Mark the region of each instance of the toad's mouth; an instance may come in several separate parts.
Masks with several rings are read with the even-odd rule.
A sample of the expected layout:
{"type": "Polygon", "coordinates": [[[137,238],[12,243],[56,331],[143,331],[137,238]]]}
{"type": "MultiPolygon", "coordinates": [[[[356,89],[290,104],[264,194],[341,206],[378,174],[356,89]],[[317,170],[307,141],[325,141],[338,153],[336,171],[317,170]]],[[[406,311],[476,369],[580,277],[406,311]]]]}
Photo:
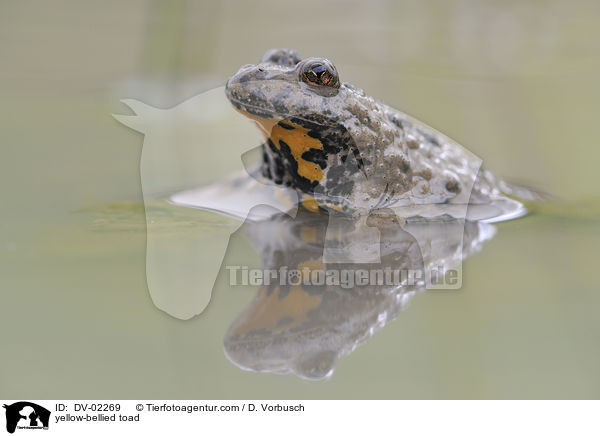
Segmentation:
{"type": "Polygon", "coordinates": [[[273,109],[268,108],[263,105],[253,104],[228,94],[227,96],[229,101],[233,105],[236,110],[245,115],[247,114],[248,117],[252,116],[266,119],[270,119],[278,117],[282,118],[287,115],[273,109]]]}
{"type": "Polygon", "coordinates": [[[228,100],[235,108],[243,113],[247,113],[260,118],[269,119],[279,119],[296,120],[307,127],[311,126],[330,127],[334,126],[340,123],[340,119],[329,112],[327,114],[320,108],[317,110],[310,109],[313,102],[304,104],[292,97],[294,91],[289,89],[281,92],[270,92],[271,96],[265,95],[262,91],[250,92],[246,89],[246,84],[232,83],[229,80],[225,87],[225,93],[228,100]]]}

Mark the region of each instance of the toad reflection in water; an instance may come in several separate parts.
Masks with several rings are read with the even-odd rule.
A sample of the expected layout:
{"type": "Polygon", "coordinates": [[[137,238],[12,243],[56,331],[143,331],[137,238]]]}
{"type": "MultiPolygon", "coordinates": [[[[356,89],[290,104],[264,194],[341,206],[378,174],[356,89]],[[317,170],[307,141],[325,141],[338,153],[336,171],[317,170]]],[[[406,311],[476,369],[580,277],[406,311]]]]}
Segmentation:
{"type": "MultiPolygon", "coordinates": [[[[167,198],[172,205],[218,212],[244,223],[235,235],[247,234],[262,257],[263,270],[280,270],[317,271],[422,270],[422,281],[381,282],[369,280],[369,285],[348,287],[341,283],[265,284],[249,307],[233,322],[224,339],[226,355],[239,367],[255,371],[291,373],[310,380],[331,376],[339,356],[348,353],[393,318],[412,294],[437,284],[426,279],[435,271],[449,271],[460,267],[462,260],[476,251],[495,233],[490,223],[515,218],[526,213],[524,205],[510,197],[530,193],[506,184],[482,167],[480,159],[445,135],[367,95],[364,91],[341,81],[336,68],[326,58],[301,59],[292,49],[269,50],[257,65],[244,65],[228,80],[224,94],[235,109],[256,124],[264,138],[256,159],[244,159],[244,163],[256,162],[212,185],[175,192],[167,198]]],[[[121,121],[152,136],[145,142],[141,168],[148,233],[147,270],[148,285],[156,306],[184,320],[202,312],[209,300],[208,287],[199,288],[198,281],[187,278],[198,269],[191,265],[206,265],[206,257],[213,257],[225,244],[204,256],[189,232],[180,238],[155,234],[155,221],[146,202],[152,192],[165,192],[152,166],[163,162],[156,150],[172,153],[175,142],[165,140],[175,128],[160,130],[153,111],[149,127],[140,128],[138,117],[118,117],[121,121]]],[[[208,144],[200,161],[213,165],[214,144],[208,144]]],[[[444,287],[460,288],[460,283],[443,283],[444,287]]],[[[211,235],[204,229],[198,241],[211,235]]],[[[210,111],[217,107],[211,99],[210,111]]]]}
{"type": "MultiPolygon", "coordinates": [[[[269,204],[286,211],[285,203],[298,206],[295,219],[257,207],[248,212],[237,203],[227,211],[231,214],[250,217],[241,228],[261,254],[263,271],[281,271],[278,278],[261,286],[254,300],[231,325],[223,340],[226,354],[233,363],[245,370],[292,374],[311,380],[331,377],[339,357],[350,352],[390,321],[416,292],[432,287],[459,288],[461,283],[436,283],[432,273],[459,269],[463,259],[480,249],[484,241],[495,235],[490,222],[513,218],[525,212],[521,204],[501,194],[500,184],[476,156],[438,132],[366,95],[363,91],[340,81],[335,68],[326,58],[300,59],[293,50],[270,50],[257,65],[244,65],[228,82],[225,93],[234,107],[257,125],[264,136],[260,165],[247,171],[259,183],[274,189],[278,201],[269,204]],[[385,272],[420,271],[420,280],[410,280],[409,274],[386,281],[385,272]],[[339,282],[316,282],[317,272],[337,272],[339,282]],[[284,280],[282,270],[301,275],[294,282],[284,280]],[[367,285],[356,284],[359,271],[367,273],[367,285]],[[342,272],[353,278],[352,285],[342,279],[342,272]]],[[[199,192],[203,203],[221,202],[227,192],[251,192],[246,186],[256,186],[242,176],[216,188],[199,192]]],[[[179,198],[179,203],[195,204],[192,196],[179,198]]]]}
{"type": "MultiPolygon", "coordinates": [[[[523,205],[507,196],[515,191],[481,167],[481,160],[452,140],[403,113],[377,101],[352,85],[341,82],[334,66],[325,58],[302,59],[292,50],[269,50],[258,65],[244,65],[229,79],[225,92],[233,107],[256,124],[265,139],[260,151],[260,164],[209,187],[179,193],[171,197],[172,203],[217,211],[246,221],[237,234],[246,234],[262,257],[262,270],[295,272],[299,277],[286,281],[280,276],[261,286],[253,302],[233,321],[224,338],[225,353],[234,364],[246,370],[279,373],[293,373],[306,380],[330,377],[340,356],[348,353],[395,317],[414,293],[431,287],[460,288],[460,274],[455,276],[459,283],[441,283],[431,280],[435,271],[457,271],[463,259],[480,249],[484,241],[494,236],[494,228],[488,223],[514,218],[525,213],[523,205]],[[408,274],[390,282],[372,271],[422,271],[421,279],[410,281],[408,274]],[[314,281],[316,271],[354,276],[354,283],[314,281]],[[367,285],[356,284],[357,272],[367,272],[367,285]]],[[[236,268],[225,261],[231,272],[236,268]]]]}
{"type": "MultiPolygon", "coordinates": [[[[224,352],[233,363],[244,370],[282,374],[292,373],[304,379],[317,380],[332,376],[339,357],[350,353],[360,344],[366,341],[378,330],[394,319],[412,296],[427,287],[427,275],[437,269],[447,271],[460,266],[461,260],[480,250],[485,241],[494,236],[495,228],[490,224],[449,219],[428,220],[408,218],[402,227],[393,212],[383,209],[371,214],[364,223],[342,218],[347,231],[339,242],[352,251],[352,234],[361,231],[361,226],[368,226],[380,232],[380,262],[358,264],[345,263],[327,264],[323,262],[324,243],[328,222],[328,216],[299,209],[295,220],[284,214],[276,215],[268,221],[246,222],[233,237],[246,236],[261,255],[263,271],[299,271],[304,273],[302,279],[286,280],[278,277],[260,287],[254,299],[232,323],[224,337],[224,352]],[[340,271],[354,273],[365,271],[369,277],[364,285],[348,286],[349,282],[323,283],[323,279],[315,280],[316,272],[340,271]],[[400,284],[395,277],[392,284],[381,271],[423,271],[423,275],[411,284],[406,275],[400,275],[400,284]]],[[[230,267],[229,275],[241,276],[241,271],[230,267]]]]}

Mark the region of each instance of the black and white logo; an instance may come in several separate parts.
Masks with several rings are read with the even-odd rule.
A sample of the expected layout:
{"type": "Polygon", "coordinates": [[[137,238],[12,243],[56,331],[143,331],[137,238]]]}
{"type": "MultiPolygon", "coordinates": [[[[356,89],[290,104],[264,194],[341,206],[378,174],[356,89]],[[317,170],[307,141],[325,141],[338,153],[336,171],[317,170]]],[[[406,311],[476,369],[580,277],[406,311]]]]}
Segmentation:
{"type": "Polygon", "coordinates": [[[6,430],[10,433],[14,433],[16,429],[48,429],[51,412],[45,408],[34,403],[25,401],[21,401],[8,405],[2,405],[6,410],[6,430]]]}

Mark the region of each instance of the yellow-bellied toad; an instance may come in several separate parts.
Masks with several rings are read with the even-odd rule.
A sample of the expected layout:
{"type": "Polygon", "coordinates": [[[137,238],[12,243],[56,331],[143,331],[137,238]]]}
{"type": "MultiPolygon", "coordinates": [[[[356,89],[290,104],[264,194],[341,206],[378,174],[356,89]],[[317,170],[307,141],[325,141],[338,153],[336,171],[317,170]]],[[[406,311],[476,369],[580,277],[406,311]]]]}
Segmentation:
{"type": "Polygon", "coordinates": [[[329,60],[321,58],[301,59],[294,50],[274,49],[268,51],[257,65],[244,65],[227,82],[226,95],[234,107],[257,124],[264,136],[261,175],[277,184],[290,187],[300,192],[304,205],[315,210],[320,207],[344,211],[371,210],[379,208],[432,204],[467,205],[496,203],[499,199],[517,210],[521,206],[503,196],[491,172],[480,169],[481,160],[455,142],[431,128],[367,95],[361,90],[347,83],[341,83],[335,68],[329,60]]]}

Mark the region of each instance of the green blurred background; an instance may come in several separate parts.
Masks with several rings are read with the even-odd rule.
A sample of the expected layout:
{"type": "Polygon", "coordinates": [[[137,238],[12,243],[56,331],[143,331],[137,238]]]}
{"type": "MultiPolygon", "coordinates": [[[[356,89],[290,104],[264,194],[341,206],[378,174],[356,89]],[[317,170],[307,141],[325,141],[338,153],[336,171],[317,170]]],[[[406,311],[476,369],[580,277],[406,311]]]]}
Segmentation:
{"type": "MultiPolygon", "coordinates": [[[[600,106],[600,3],[593,1],[399,1],[343,2],[338,0],[285,2],[122,1],[0,2],[0,108],[2,217],[0,221],[0,397],[11,398],[594,398],[600,397],[600,280],[597,270],[600,223],[598,219],[600,106]],[[499,225],[498,235],[464,265],[463,290],[456,292],[426,292],[417,296],[400,316],[349,356],[342,358],[332,379],[314,384],[291,376],[245,373],[224,357],[221,343],[227,327],[253,296],[245,290],[230,289],[221,274],[208,310],[190,321],[177,320],[154,308],[145,283],[145,228],[139,167],[143,136],[114,121],[110,113],[129,113],[119,100],[128,96],[165,109],[222,84],[242,64],[257,62],[267,48],[292,46],[302,55],[332,58],[343,80],[365,89],[367,93],[428,123],[481,156],[488,167],[505,178],[547,190],[559,197],[557,204],[541,206],[530,217],[499,225]]],[[[239,152],[224,128],[210,152],[224,163],[230,155],[239,160],[239,152]]],[[[205,177],[215,181],[229,171],[227,163],[213,166],[205,177]]]]}

